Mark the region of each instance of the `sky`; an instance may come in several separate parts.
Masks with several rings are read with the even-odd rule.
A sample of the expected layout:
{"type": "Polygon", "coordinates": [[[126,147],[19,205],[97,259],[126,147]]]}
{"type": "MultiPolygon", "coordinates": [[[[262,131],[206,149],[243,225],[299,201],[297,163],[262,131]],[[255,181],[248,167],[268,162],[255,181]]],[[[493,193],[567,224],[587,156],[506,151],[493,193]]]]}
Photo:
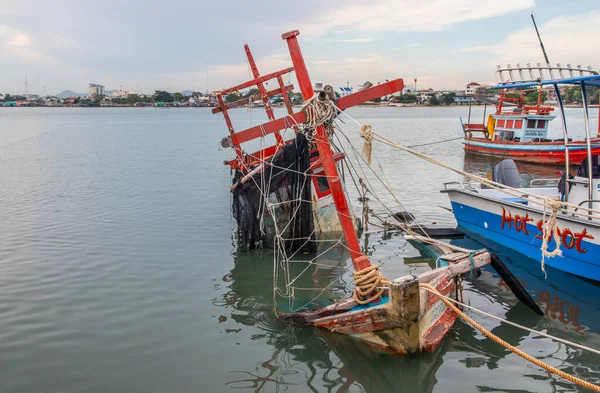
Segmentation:
{"type": "Polygon", "coordinates": [[[291,66],[288,49],[280,34],[297,28],[300,32],[299,41],[313,82],[323,82],[337,87],[400,78],[408,85],[417,77],[417,88],[460,89],[468,82],[493,83],[496,65],[544,62],[529,14],[534,13],[551,62],[600,68],[600,51],[598,25],[600,18],[600,2],[584,0],[493,0],[360,0],[245,1],[113,0],[91,1],[0,0],[0,93],[24,94],[26,77],[31,94],[55,94],[63,90],[87,92],[89,82],[105,85],[107,90],[121,88],[147,94],[159,89],[172,92],[186,90],[213,91],[234,85],[251,78],[242,45],[249,44],[261,73],[265,74],[291,66]]]}

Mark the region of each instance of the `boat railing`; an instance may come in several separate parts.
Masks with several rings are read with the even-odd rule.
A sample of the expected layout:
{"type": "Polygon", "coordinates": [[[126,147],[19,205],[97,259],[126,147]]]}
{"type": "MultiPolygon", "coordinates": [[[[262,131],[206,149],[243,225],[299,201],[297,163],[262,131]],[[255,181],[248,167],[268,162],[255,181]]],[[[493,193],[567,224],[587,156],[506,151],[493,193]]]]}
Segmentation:
{"type": "MultiPolygon", "coordinates": [[[[579,209],[585,203],[587,203],[589,207],[590,206],[594,203],[600,203],[600,200],[596,199],[588,199],[581,201],[578,205],[571,213],[572,216],[576,216],[579,209]]],[[[589,220],[596,219],[596,220],[600,219],[600,217],[596,215],[596,217],[591,216],[591,215],[595,214],[590,212],[590,217],[588,217],[589,220]]]]}
{"type": "Polygon", "coordinates": [[[529,182],[531,187],[538,186],[543,186],[552,187],[557,186],[560,180],[561,179],[557,179],[551,178],[553,179],[545,178],[535,178],[537,179],[533,179],[529,182]]]}
{"type": "MultiPolygon", "coordinates": [[[[444,188],[445,190],[448,189],[448,186],[453,185],[460,185],[461,189],[464,190],[466,189],[465,184],[459,181],[453,181],[451,182],[447,182],[443,183],[444,188]]],[[[451,187],[450,189],[453,189],[456,187],[451,187]]]]}
{"type": "Polygon", "coordinates": [[[495,79],[498,86],[504,85],[508,86],[512,84],[528,82],[538,82],[548,80],[580,77],[594,75],[598,75],[598,72],[592,70],[591,65],[585,69],[579,64],[575,68],[568,64],[564,68],[559,62],[555,68],[550,64],[543,66],[539,62],[533,67],[530,62],[523,68],[518,62],[515,67],[508,64],[505,69],[499,64],[495,73],[495,79]]]}
{"type": "Polygon", "coordinates": [[[481,183],[470,182],[466,182],[466,183],[459,181],[453,181],[451,182],[447,182],[443,183],[444,189],[445,190],[452,189],[456,189],[459,187],[448,187],[454,185],[460,186],[460,189],[465,190],[476,190],[481,187],[481,183]]]}

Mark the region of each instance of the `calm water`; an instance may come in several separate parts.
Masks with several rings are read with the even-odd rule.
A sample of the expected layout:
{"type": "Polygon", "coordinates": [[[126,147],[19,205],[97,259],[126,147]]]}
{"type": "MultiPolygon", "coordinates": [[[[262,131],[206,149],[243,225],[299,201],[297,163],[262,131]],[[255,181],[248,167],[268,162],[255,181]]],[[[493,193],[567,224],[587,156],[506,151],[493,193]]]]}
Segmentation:
{"type": "MultiPolygon", "coordinates": [[[[489,391],[534,392],[579,391],[576,387],[512,355],[460,321],[437,353],[407,358],[378,355],[343,337],[329,335],[311,328],[283,324],[275,317],[272,293],[273,257],[272,252],[237,253],[233,244],[234,223],[230,214],[229,169],[221,163],[232,155],[215,147],[226,131],[222,118],[202,109],[117,108],[95,109],[1,108],[0,117],[0,393],[59,392],[216,392],[239,391],[294,392],[472,392],[489,391]]],[[[496,246],[496,250],[536,297],[548,317],[538,317],[518,303],[489,271],[467,286],[466,296],[473,305],[493,314],[591,346],[600,347],[600,286],[549,269],[547,281],[536,264],[496,246]]],[[[436,205],[449,207],[446,197],[438,192],[444,181],[462,180],[459,176],[378,144],[374,146],[374,167],[381,167],[404,206],[426,223],[453,224],[452,215],[436,205]]],[[[466,108],[360,108],[347,112],[403,144],[412,145],[461,136],[459,116],[466,116],[466,108]]],[[[559,368],[595,382],[600,382],[600,358],[477,316],[484,325],[523,350],[559,368]]],[[[373,233],[360,239],[375,262],[380,264],[387,278],[425,271],[433,264],[397,234],[373,233]]],[[[319,301],[341,298],[352,289],[345,253],[333,249],[321,258],[322,266],[309,270],[300,283],[308,287],[323,287],[335,282],[319,301]]],[[[460,140],[419,148],[455,167],[483,174],[491,168],[493,160],[465,159],[460,140]]],[[[241,128],[265,119],[259,111],[233,110],[234,123],[241,128]]],[[[582,135],[583,118],[577,110],[570,110],[574,136],[582,135]]],[[[522,177],[552,176],[555,168],[520,167],[535,174],[522,177]]],[[[343,128],[359,146],[358,130],[348,121],[343,128]]],[[[482,246],[466,238],[456,243],[472,247],[482,246]]],[[[482,108],[476,108],[472,115],[482,117],[482,108]]],[[[559,136],[559,119],[552,132],[559,136]]],[[[297,300],[311,299],[310,292],[297,300]]]]}

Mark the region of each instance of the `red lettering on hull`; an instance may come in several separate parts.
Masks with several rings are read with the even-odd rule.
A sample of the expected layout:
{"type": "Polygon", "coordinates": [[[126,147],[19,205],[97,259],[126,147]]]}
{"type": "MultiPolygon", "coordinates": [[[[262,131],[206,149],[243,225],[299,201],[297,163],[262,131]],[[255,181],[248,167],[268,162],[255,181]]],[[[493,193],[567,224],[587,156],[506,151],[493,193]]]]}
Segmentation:
{"type": "MultiPolygon", "coordinates": [[[[560,229],[557,225],[556,229],[562,244],[566,249],[571,249],[575,248],[579,253],[586,253],[587,249],[582,247],[582,241],[585,239],[595,239],[592,235],[588,234],[585,228],[580,232],[574,232],[567,228],[560,229]]],[[[501,225],[501,229],[512,229],[519,233],[530,234],[527,228],[527,223],[534,221],[527,213],[523,216],[518,215],[514,215],[508,210],[501,206],[502,210],[501,225]]],[[[536,225],[540,233],[536,234],[535,238],[542,239],[544,220],[539,220],[536,225]]],[[[548,243],[553,242],[553,237],[551,233],[548,237],[548,243]]]]}

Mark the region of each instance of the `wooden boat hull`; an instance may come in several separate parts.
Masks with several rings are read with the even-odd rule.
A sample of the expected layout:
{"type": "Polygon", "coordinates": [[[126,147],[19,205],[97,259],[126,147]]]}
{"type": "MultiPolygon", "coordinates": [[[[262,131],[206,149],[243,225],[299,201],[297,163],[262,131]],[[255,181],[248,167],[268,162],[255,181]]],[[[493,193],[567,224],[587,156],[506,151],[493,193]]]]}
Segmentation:
{"type": "MultiPolygon", "coordinates": [[[[499,156],[519,161],[542,164],[565,164],[565,154],[563,141],[553,142],[523,142],[501,141],[491,141],[485,138],[466,137],[463,142],[465,152],[469,153],[485,155],[499,156]]],[[[587,155],[587,147],[585,141],[574,141],[569,149],[569,162],[578,166],[587,155]]],[[[600,154],[600,138],[591,139],[592,147],[592,154],[600,154]]]]}
{"type": "Polygon", "coordinates": [[[363,306],[351,299],[314,311],[304,313],[288,314],[284,318],[304,322],[340,334],[344,334],[361,341],[376,350],[389,353],[404,355],[435,351],[441,344],[456,322],[457,316],[438,296],[423,288],[418,284],[426,283],[432,286],[442,295],[452,298],[457,298],[457,283],[458,277],[474,268],[489,264],[491,260],[489,252],[481,251],[473,256],[472,261],[467,253],[448,254],[450,261],[448,266],[435,269],[417,276],[411,275],[392,281],[379,302],[363,306]]]}
{"type": "MultiPolygon", "coordinates": [[[[479,192],[457,189],[441,190],[448,194],[454,214],[460,229],[464,229],[468,233],[478,234],[517,252],[527,256],[538,262],[542,259],[541,247],[542,239],[540,227],[543,219],[543,212],[539,209],[524,204],[506,194],[499,193],[500,197],[495,197],[479,192]]],[[[561,235],[561,246],[562,255],[545,259],[545,264],[559,270],[585,278],[600,281],[600,262],[598,258],[600,251],[600,223],[595,220],[588,220],[559,214],[556,221],[561,235]]],[[[552,251],[557,244],[550,238],[548,249],[552,251]]]]}

